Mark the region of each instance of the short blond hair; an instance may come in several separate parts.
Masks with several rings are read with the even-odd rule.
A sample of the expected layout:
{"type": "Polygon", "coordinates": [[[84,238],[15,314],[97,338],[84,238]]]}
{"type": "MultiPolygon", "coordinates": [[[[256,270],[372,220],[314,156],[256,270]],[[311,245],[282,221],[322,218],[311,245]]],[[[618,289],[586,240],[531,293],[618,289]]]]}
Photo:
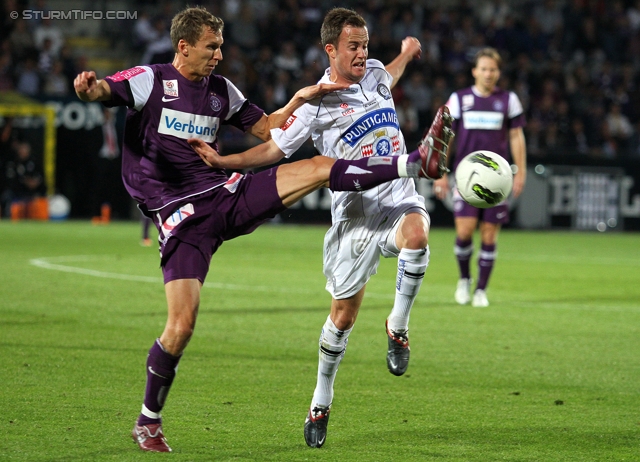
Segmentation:
{"type": "Polygon", "coordinates": [[[195,45],[202,35],[204,28],[210,28],[214,34],[221,34],[223,30],[224,24],[223,20],[213,15],[203,7],[189,7],[176,14],[171,22],[170,37],[174,51],[178,52],[178,42],[182,39],[191,45],[195,45]]]}
{"type": "Polygon", "coordinates": [[[477,52],[474,59],[474,67],[477,67],[479,60],[483,57],[487,57],[492,59],[496,61],[499,69],[502,67],[502,59],[499,53],[495,48],[489,47],[485,47],[477,52]]]}

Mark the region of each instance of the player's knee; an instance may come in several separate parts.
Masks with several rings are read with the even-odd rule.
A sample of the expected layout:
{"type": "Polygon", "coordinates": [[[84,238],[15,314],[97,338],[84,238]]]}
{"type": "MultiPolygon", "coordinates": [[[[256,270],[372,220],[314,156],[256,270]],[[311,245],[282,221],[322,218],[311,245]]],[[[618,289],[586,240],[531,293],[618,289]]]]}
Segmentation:
{"type": "Polygon", "coordinates": [[[414,249],[423,249],[427,247],[428,243],[428,237],[427,233],[422,230],[418,229],[413,229],[409,234],[405,236],[405,245],[403,245],[403,248],[414,249]]]}
{"type": "Polygon", "coordinates": [[[357,312],[353,313],[345,311],[336,314],[335,319],[332,320],[337,328],[342,331],[350,329],[354,324],[357,316],[357,312]]]}

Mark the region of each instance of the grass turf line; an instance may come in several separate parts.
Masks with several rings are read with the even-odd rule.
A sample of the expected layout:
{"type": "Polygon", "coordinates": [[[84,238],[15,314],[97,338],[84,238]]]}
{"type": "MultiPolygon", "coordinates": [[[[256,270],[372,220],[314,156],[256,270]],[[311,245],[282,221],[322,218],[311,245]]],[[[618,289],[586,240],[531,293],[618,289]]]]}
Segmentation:
{"type": "MultiPolygon", "coordinates": [[[[500,236],[498,259],[488,294],[491,306],[483,310],[457,306],[452,300],[457,274],[452,252],[453,230],[431,230],[431,262],[411,317],[412,362],[406,375],[397,379],[386,371],[384,322],[394,295],[395,260],[384,260],[372,280],[335,385],[336,393],[326,446],[317,451],[306,447],[301,430],[315,382],[318,334],[330,306],[322,272],[322,227],[264,226],[254,233],[224,244],[214,259],[203,294],[198,324],[163,413],[173,460],[358,461],[386,460],[509,461],[573,461],[638,460],[639,404],[640,298],[640,238],[638,234],[504,231],[500,236]]],[[[61,460],[141,460],[157,456],[141,453],[130,440],[129,432],[142,402],[145,354],[164,326],[166,308],[156,250],[138,246],[139,223],[124,223],[96,226],[81,222],[45,223],[0,221],[0,333],[1,376],[0,411],[0,460],[48,461],[61,460]],[[35,266],[33,259],[55,267],[35,266]]]]}

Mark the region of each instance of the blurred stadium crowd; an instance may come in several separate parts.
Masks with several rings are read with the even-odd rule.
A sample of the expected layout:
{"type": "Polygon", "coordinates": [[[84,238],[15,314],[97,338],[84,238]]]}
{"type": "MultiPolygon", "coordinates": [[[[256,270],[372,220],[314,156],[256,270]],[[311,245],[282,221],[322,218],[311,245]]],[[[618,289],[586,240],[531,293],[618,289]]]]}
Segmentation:
{"type": "MultiPolygon", "coordinates": [[[[433,116],[435,108],[444,103],[452,91],[471,84],[471,58],[480,47],[495,46],[504,57],[501,85],[516,92],[525,106],[528,122],[525,132],[530,160],[542,160],[554,154],[606,159],[640,158],[640,0],[460,0],[456,2],[401,0],[343,0],[339,6],[353,7],[367,19],[370,33],[370,57],[389,63],[399,51],[401,39],[409,35],[419,37],[423,47],[422,59],[411,64],[393,94],[408,146],[417,140],[433,116]]],[[[225,21],[224,59],[215,71],[231,79],[251,100],[269,112],[282,106],[299,87],[315,83],[328,65],[318,34],[324,14],[335,2],[325,0],[227,0],[200,3],[225,21]]],[[[88,69],[87,57],[70,44],[68,31],[55,20],[10,18],[10,12],[28,9],[46,11],[58,2],[5,0],[0,31],[0,90],[14,90],[27,95],[73,95],[72,82],[78,71],[88,69]]],[[[101,34],[129,65],[171,61],[173,53],[168,35],[171,17],[186,5],[180,2],[157,3],[142,1],[125,3],[128,9],[138,11],[136,20],[101,21],[101,34]]],[[[229,145],[245,143],[243,134],[226,132],[223,142],[229,145]]]]}

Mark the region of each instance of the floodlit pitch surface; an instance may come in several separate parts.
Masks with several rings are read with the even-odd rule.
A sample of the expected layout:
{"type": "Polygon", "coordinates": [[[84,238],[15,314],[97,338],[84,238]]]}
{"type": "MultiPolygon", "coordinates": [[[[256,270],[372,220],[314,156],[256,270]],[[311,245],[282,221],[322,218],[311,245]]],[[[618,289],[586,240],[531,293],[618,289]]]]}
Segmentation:
{"type": "MultiPolygon", "coordinates": [[[[308,449],[303,440],[303,423],[315,383],[318,335],[330,307],[321,270],[323,227],[265,226],[253,234],[225,244],[215,257],[204,289],[196,332],[183,359],[164,413],[166,434],[176,461],[384,461],[605,461],[640,459],[640,234],[505,231],[500,235],[498,260],[488,293],[491,306],[481,309],[456,305],[453,298],[457,274],[452,252],[453,230],[440,228],[431,232],[431,263],[410,320],[411,362],[406,376],[396,378],[387,371],[384,321],[391,307],[396,261],[385,260],[372,280],[337,379],[327,443],[321,450],[308,449]]],[[[104,227],[82,222],[45,223],[1,221],[0,226],[0,460],[49,461],[149,460],[159,457],[140,453],[128,435],[141,405],[145,378],[144,367],[147,351],[164,326],[166,308],[156,249],[139,247],[139,223],[113,223],[104,227]]]]}

